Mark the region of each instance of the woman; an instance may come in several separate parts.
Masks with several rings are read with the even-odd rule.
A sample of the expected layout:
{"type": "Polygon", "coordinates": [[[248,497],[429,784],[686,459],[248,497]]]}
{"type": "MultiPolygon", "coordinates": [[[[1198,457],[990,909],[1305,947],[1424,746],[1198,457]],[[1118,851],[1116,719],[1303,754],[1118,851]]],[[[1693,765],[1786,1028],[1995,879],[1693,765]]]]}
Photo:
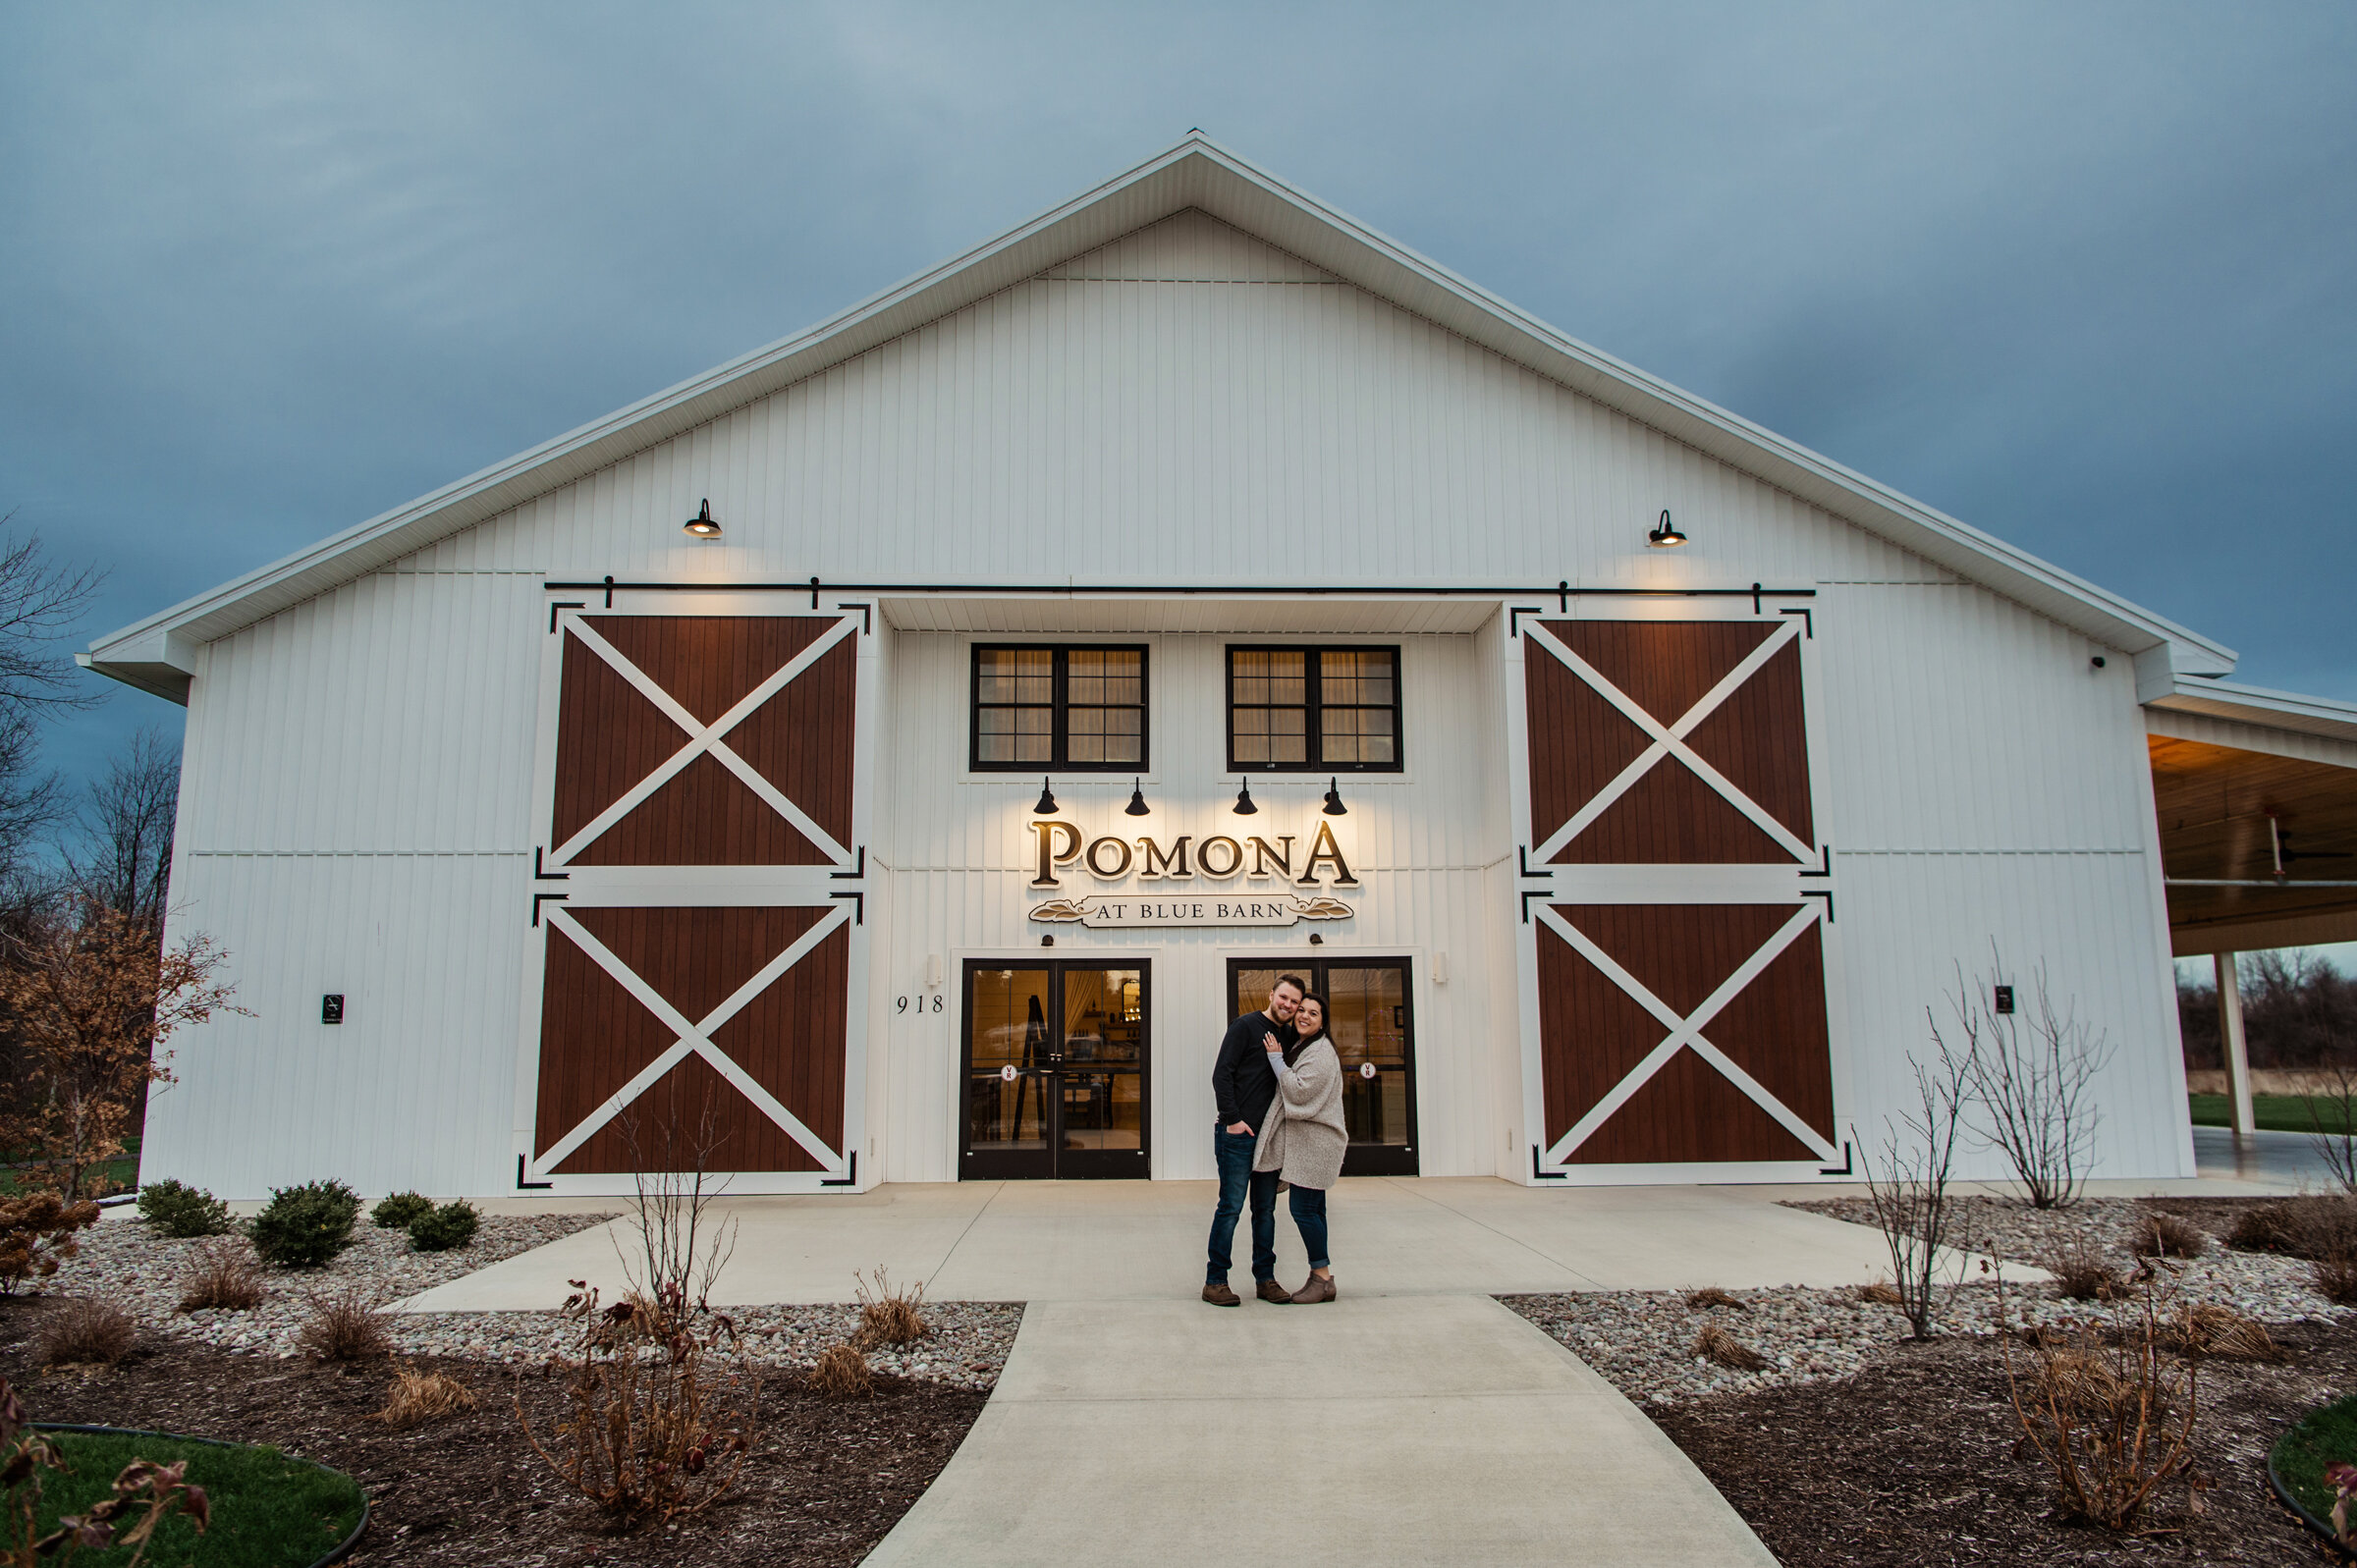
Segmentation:
{"type": "Polygon", "coordinates": [[[1281,1185],[1289,1187],[1289,1210],[1303,1240],[1313,1273],[1290,1298],[1292,1305],[1334,1302],[1338,1293],[1329,1259],[1325,1192],[1337,1182],[1348,1143],[1343,1108],[1343,1073],[1338,1054],[1326,1032],[1327,1003],[1323,996],[1305,994],[1292,1021],[1298,1038],[1289,1059],[1274,1032],[1264,1037],[1270,1067],[1278,1079],[1279,1093],[1259,1134],[1253,1169],[1280,1172],[1281,1185]]]}

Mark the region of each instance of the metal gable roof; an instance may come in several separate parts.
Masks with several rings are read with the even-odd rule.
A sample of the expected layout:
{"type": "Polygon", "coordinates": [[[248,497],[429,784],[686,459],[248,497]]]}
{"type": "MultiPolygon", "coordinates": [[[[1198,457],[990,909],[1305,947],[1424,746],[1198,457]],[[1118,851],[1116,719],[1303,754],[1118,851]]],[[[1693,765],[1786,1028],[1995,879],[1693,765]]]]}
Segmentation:
{"type": "Polygon", "coordinates": [[[1195,135],[1161,154],[977,247],[818,323],[92,642],[83,666],[183,702],[195,648],[773,393],[1152,222],[1192,206],[1268,241],[1397,305],[2109,645],[2137,656],[2140,686],[2148,697],[2177,676],[2230,673],[2232,651],[1578,341],[1195,135]]]}

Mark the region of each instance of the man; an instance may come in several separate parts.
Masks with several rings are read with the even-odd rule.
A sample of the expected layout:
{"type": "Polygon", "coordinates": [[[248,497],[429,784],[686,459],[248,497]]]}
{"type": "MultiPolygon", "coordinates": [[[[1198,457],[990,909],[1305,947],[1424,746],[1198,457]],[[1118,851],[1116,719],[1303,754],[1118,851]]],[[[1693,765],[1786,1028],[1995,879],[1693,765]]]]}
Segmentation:
{"type": "Polygon", "coordinates": [[[1241,1300],[1228,1283],[1235,1225],[1250,1193],[1252,1268],[1260,1300],[1288,1303],[1292,1296],[1275,1280],[1275,1203],[1278,1173],[1252,1171],[1258,1132],[1271,1109],[1279,1087],[1264,1043],[1271,1032],[1287,1047],[1294,1040],[1290,1023],[1307,990],[1302,979],[1287,973],[1276,980],[1265,1008],[1245,1014],[1228,1027],[1211,1075],[1219,1114],[1215,1130],[1215,1161],[1219,1178],[1219,1196],[1209,1239],[1209,1261],[1202,1300],[1215,1306],[1236,1307],[1241,1300]]]}

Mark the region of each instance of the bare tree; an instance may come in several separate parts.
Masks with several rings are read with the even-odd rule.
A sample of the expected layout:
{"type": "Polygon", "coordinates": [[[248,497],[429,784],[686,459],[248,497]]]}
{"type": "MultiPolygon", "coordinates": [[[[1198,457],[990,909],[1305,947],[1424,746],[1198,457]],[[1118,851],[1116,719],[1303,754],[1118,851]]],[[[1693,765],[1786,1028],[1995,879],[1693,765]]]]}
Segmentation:
{"type": "Polygon", "coordinates": [[[2039,1209],[2063,1209],[2076,1202],[2087,1178],[2102,1112],[2088,1091],[2116,1049],[2109,1036],[2077,1018],[2074,1003],[2056,1010],[2043,961],[2033,970],[2029,1011],[2020,1010],[2018,994],[1993,942],[1991,972],[1966,979],[1958,964],[1956,991],[1946,1000],[1964,1040],[1960,1055],[1967,1068],[1977,1134],[2005,1154],[2032,1204],[2039,1209]],[[2015,998],[2011,1006],[2000,1007],[2001,988],[2015,998]]]}
{"type": "Polygon", "coordinates": [[[1939,1274],[1942,1253],[1948,1247],[1953,1217],[1946,1191],[1971,1075],[1969,1060],[1952,1051],[1927,1008],[1935,1054],[1929,1062],[1908,1056],[1917,1091],[1915,1107],[1887,1118],[1881,1148],[1864,1153],[1864,1167],[1872,1209],[1891,1255],[1900,1308],[1917,1339],[1930,1338],[1943,1293],[1939,1274]]]}
{"type": "Polygon", "coordinates": [[[2336,1062],[2324,1070],[2325,1081],[2303,1101],[2312,1126],[2311,1143],[2335,1182],[2345,1194],[2357,1198],[2357,1068],[2336,1062]]]}
{"type": "Polygon", "coordinates": [[[81,816],[82,848],[68,857],[73,879],[85,897],[119,913],[145,930],[160,933],[166,909],[180,775],[179,752],[158,730],[147,728],[136,732],[125,749],[110,761],[106,775],[88,785],[81,816]]]}
{"type": "MultiPolygon", "coordinates": [[[[0,544],[0,717],[36,719],[61,710],[92,706],[100,697],[78,679],[73,663],[52,650],[73,633],[105,574],[96,568],[65,567],[47,560],[37,536],[27,535],[0,544]]],[[[16,514],[0,514],[0,527],[6,527],[16,514]]]]}

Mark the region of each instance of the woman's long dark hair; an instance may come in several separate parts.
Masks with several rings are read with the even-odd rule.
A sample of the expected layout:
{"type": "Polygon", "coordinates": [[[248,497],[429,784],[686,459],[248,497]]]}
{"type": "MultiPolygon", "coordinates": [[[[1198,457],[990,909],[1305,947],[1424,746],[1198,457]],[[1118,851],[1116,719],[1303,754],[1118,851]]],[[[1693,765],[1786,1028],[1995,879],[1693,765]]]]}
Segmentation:
{"type": "Polygon", "coordinates": [[[1321,1023],[1318,1033],[1304,1038],[1296,1038],[1295,1051],[1321,1038],[1331,1039],[1331,1013],[1330,1004],[1324,996],[1313,992],[1305,992],[1302,998],[1303,1002],[1315,1001],[1319,1006],[1321,1023]]]}

